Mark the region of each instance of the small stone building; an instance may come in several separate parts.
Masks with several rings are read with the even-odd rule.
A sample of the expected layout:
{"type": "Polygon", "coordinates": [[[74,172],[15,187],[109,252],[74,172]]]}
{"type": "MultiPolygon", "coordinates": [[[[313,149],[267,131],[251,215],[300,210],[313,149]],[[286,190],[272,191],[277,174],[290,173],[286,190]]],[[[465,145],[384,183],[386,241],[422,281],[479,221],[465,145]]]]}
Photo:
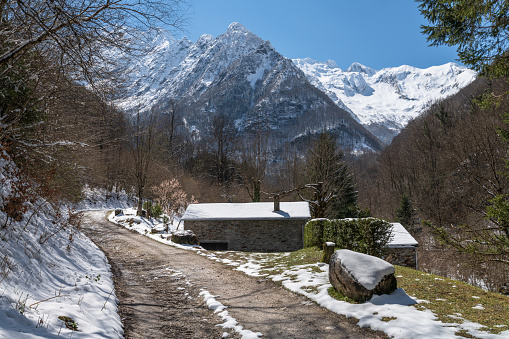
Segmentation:
{"type": "Polygon", "coordinates": [[[257,202],[255,203],[206,203],[189,205],[182,219],[186,230],[192,230],[196,235],[202,247],[211,250],[229,250],[244,251],[277,252],[295,251],[303,248],[303,242],[304,226],[311,217],[308,202],[278,202],[279,206],[270,202],[257,202]]]}
{"type": "Polygon", "coordinates": [[[384,258],[387,261],[392,264],[417,269],[417,251],[418,243],[401,223],[390,223],[393,227],[392,234],[393,235],[392,239],[387,246],[388,248],[387,253],[384,258]]]}

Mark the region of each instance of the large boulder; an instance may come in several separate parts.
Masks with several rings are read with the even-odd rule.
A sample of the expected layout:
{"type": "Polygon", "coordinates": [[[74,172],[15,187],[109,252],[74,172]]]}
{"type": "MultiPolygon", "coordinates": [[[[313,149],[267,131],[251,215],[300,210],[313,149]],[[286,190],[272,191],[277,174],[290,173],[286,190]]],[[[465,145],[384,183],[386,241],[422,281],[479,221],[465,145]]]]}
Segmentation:
{"type": "Polygon", "coordinates": [[[375,294],[379,295],[392,293],[397,287],[397,282],[394,274],[395,270],[393,265],[379,258],[365,254],[355,252],[349,250],[343,249],[335,252],[331,258],[329,265],[329,279],[334,288],[346,296],[356,301],[361,302],[367,301],[375,294]]]}
{"type": "Polygon", "coordinates": [[[199,244],[198,240],[195,234],[190,230],[181,230],[174,232],[171,236],[171,240],[172,242],[180,244],[197,245],[199,244]]]}

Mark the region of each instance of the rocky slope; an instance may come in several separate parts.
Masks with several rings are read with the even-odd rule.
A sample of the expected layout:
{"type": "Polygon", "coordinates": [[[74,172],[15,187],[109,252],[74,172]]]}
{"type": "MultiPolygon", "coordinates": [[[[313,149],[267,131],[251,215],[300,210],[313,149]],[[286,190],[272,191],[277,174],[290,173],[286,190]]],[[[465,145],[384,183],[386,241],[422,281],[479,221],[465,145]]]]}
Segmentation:
{"type": "Polygon", "coordinates": [[[169,109],[169,103],[174,101],[188,128],[200,137],[206,134],[215,115],[221,114],[234,121],[237,128],[242,134],[250,133],[262,123],[268,130],[273,143],[277,148],[286,142],[292,142],[324,130],[331,130],[339,135],[343,146],[356,150],[381,148],[380,142],[346,111],[338,106],[323,92],[311,84],[306,76],[294,63],[277,52],[268,41],[264,41],[240,24],[232,23],[225,33],[215,38],[209,35],[202,35],[195,44],[186,39],[176,40],[163,30],[152,32],[148,38],[152,50],[126,70],[130,85],[126,93],[116,101],[117,106],[129,111],[147,110],[156,105],[161,110],[169,109]]]}
{"type": "Polygon", "coordinates": [[[210,35],[203,35],[194,43],[185,38],[178,40],[162,29],[147,33],[143,41],[147,41],[147,53],[124,71],[129,85],[126,92],[115,102],[117,106],[128,111],[146,111],[155,106],[162,111],[175,107],[179,110],[186,127],[198,137],[205,136],[215,115],[221,114],[232,120],[241,134],[251,133],[261,125],[267,126],[273,143],[277,148],[288,142],[295,143],[324,130],[332,131],[340,136],[342,146],[355,150],[371,149],[377,150],[390,142],[409,121],[417,116],[432,102],[454,94],[474,80],[476,73],[454,63],[423,69],[406,66],[377,70],[355,63],[345,71],[341,70],[334,61],[320,62],[309,59],[288,59],[277,52],[268,41],[263,40],[238,23],[232,23],[225,33],[215,38],[210,35]]]}

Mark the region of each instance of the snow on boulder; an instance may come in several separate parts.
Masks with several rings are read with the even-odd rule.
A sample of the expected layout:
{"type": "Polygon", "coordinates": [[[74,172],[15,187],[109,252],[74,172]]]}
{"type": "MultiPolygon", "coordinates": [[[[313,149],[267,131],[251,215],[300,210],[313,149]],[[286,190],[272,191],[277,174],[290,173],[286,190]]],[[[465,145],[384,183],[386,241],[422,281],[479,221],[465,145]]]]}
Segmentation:
{"type": "Polygon", "coordinates": [[[343,249],[335,252],[332,257],[329,264],[329,280],[333,287],[344,295],[356,301],[362,302],[369,300],[374,295],[390,294],[397,289],[397,282],[394,274],[395,270],[393,265],[379,258],[365,254],[355,252],[349,250],[343,249]]]}

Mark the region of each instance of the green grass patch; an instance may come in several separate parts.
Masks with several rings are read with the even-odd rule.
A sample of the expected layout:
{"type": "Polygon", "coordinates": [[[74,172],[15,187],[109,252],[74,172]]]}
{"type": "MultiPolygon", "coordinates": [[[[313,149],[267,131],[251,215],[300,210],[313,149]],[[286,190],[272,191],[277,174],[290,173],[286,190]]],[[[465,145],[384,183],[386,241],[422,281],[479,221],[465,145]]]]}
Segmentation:
{"type": "Polygon", "coordinates": [[[333,298],[337,300],[344,301],[353,304],[358,304],[360,303],[356,301],[345,296],[339,291],[338,291],[333,287],[329,287],[328,290],[327,289],[329,295],[333,298]]]}
{"type": "Polygon", "coordinates": [[[283,268],[283,270],[289,269],[295,266],[313,264],[320,262],[322,255],[322,251],[315,247],[306,248],[293,252],[286,256],[282,256],[276,257],[270,262],[267,264],[271,264],[275,267],[283,268]]]}
{"type": "MultiPolygon", "coordinates": [[[[320,262],[322,254],[322,251],[317,248],[312,247],[299,250],[294,252],[272,253],[254,253],[240,252],[218,251],[211,252],[217,257],[223,259],[228,259],[243,264],[252,261],[261,266],[260,273],[273,275],[278,274],[290,269],[295,266],[313,264],[320,262]]],[[[311,269],[317,272],[321,272],[318,267],[311,267],[311,269]]]]}
{"type": "Polygon", "coordinates": [[[499,294],[485,291],[479,288],[466,283],[423,272],[400,266],[395,266],[398,287],[403,288],[408,295],[415,297],[419,299],[428,301],[428,303],[422,303],[415,306],[420,309],[426,308],[434,312],[441,321],[446,322],[462,322],[458,317],[486,326],[485,331],[492,333],[498,333],[502,331],[509,330],[509,298],[499,294]]]}

